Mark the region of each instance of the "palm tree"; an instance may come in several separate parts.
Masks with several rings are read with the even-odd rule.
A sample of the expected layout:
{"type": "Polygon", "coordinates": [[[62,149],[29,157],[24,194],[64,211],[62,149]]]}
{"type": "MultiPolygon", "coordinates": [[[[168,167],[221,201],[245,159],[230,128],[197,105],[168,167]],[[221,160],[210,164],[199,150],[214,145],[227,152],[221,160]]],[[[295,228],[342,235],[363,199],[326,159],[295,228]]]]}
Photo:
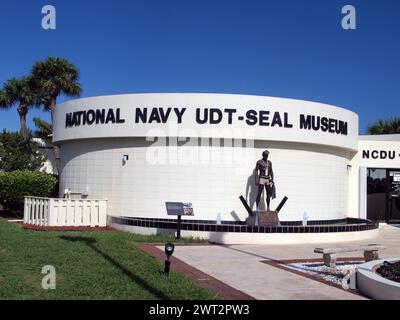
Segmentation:
{"type": "Polygon", "coordinates": [[[376,122],[368,126],[367,130],[367,134],[375,135],[396,134],[400,134],[400,118],[396,117],[394,117],[387,119],[383,120],[379,120],[376,122]]]}
{"type": "Polygon", "coordinates": [[[30,142],[30,138],[29,133],[27,126],[26,118],[29,110],[33,107],[39,107],[37,96],[34,90],[32,78],[28,77],[23,77],[19,79],[13,78],[6,81],[1,91],[0,98],[1,104],[3,108],[11,108],[17,104],[17,110],[20,118],[21,134],[26,145],[29,146],[30,142]]]}
{"type": "Polygon", "coordinates": [[[1,89],[0,91],[0,107],[1,109],[5,108],[3,109],[7,108],[6,104],[5,95],[3,91],[1,89]]]}
{"type": "Polygon", "coordinates": [[[32,75],[38,90],[41,94],[41,101],[46,110],[50,110],[53,123],[58,95],[63,94],[72,97],[79,97],[82,91],[80,83],[78,82],[79,78],[79,71],[76,66],[65,59],[57,57],[50,57],[43,61],[39,61],[35,63],[32,69],[32,75]]]}
{"type": "MultiPolygon", "coordinates": [[[[79,97],[82,91],[80,83],[78,82],[79,78],[79,71],[76,66],[65,59],[57,57],[50,57],[43,61],[39,61],[35,63],[32,69],[32,76],[34,79],[37,90],[40,94],[41,102],[44,106],[45,110],[49,110],[51,114],[52,125],[54,123],[54,119],[57,101],[60,94],[72,97],[79,97]]],[[[53,146],[54,155],[56,160],[56,169],[59,170],[59,147],[56,145],[53,146]]]]}
{"type": "Polygon", "coordinates": [[[27,127],[27,115],[29,110],[33,107],[39,107],[38,101],[38,97],[35,92],[32,77],[23,77],[19,79],[11,78],[5,82],[0,95],[0,104],[2,108],[12,108],[13,106],[17,106],[17,110],[20,118],[21,135],[24,141],[26,154],[30,157],[33,169],[36,169],[37,162],[35,157],[32,152],[29,129],[27,127]]]}
{"type": "Polygon", "coordinates": [[[32,119],[36,127],[36,130],[34,131],[34,135],[39,138],[40,138],[48,144],[51,145],[52,143],[52,125],[46,121],[40,118],[36,117],[32,119]]]}

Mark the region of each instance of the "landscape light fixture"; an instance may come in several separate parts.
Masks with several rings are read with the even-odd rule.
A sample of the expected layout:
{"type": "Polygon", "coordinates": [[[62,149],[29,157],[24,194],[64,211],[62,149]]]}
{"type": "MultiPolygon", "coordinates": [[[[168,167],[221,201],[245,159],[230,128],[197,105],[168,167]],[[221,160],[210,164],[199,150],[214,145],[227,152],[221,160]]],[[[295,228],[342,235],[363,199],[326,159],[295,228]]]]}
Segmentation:
{"type": "Polygon", "coordinates": [[[129,155],[125,155],[127,154],[123,155],[122,161],[122,165],[125,165],[126,163],[129,159],[129,155]]]}
{"type": "Polygon", "coordinates": [[[171,261],[169,259],[172,254],[173,254],[174,250],[174,244],[170,243],[167,243],[165,246],[165,253],[167,257],[166,261],[165,259],[164,274],[169,275],[171,261]]]}

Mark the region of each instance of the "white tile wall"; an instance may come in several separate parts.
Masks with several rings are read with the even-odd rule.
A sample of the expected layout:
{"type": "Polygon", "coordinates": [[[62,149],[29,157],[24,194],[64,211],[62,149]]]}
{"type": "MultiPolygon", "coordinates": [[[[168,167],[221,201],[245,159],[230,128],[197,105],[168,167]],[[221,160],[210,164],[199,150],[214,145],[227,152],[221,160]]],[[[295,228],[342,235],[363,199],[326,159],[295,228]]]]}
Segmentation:
{"type": "Polygon", "coordinates": [[[190,202],[194,205],[195,219],[216,219],[217,213],[221,212],[223,220],[233,220],[231,213],[235,212],[241,219],[245,219],[247,214],[238,197],[248,192],[251,202],[255,201],[257,191],[252,174],[256,161],[261,158],[261,152],[267,148],[270,152],[270,159],[273,163],[278,198],[272,201],[271,208],[275,208],[284,196],[290,198],[280,213],[281,220],[301,220],[305,210],[310,219],[331,219],[342,218],[348,214],[348,176],[347,167],[350,157],[350,153],[340,149],[308,144],[256,141],[254,148],[226,147],[197,147],[197,143],[171,149],[170,156],[183,155],[192,160],[169,164],[152,164],[147,160],[153,149],[148,148],[150,143],[140,138],[118,139],[114,138],[72,141],[63,143],[61,149],[61,172],[60,193],[68,186],[74,192],[82,192],[88,189],[90,198],[108,198],[108,214],[119,216],[166,217],[165,201],[177,201],[190,202]],[[199,151],[220,154],[221,158],[233,155],[234,161],[223,163],[196,163],[199,151]],[[129,155],[129,160],[123,167],[122,158],[124,154],[129,155]]]}
{"type": "Polygon", "coordinates": [[[380,136],[370,137],[371,140],[365,140],[366,136],[359,140],[358,146],[359,152],[354,153],[350,163],[352,166],[350,178],[350,192],[349,196],[352,200],[349,204],[349,212],[355,217],[363,216],[364,212],[360,213],[359,202],[359,167],[372,168],[392,168],[396,169],[400,168],[400,146],[399,135],[380,136]],[[395,159],[363,159],[363,150],[367,150],[374,151],[372,150],[385,151],[395,151],[396,155],[395,159]],[[383,140],[376,140],[381,139],[383,140]]]}

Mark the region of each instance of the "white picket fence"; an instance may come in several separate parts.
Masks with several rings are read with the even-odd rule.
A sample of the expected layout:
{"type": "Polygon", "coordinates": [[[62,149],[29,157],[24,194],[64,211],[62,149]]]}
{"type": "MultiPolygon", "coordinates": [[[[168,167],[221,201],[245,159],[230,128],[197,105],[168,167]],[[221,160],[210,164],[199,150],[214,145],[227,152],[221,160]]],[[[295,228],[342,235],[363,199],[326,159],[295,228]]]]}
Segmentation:
{"type": "Polygon", "coordinates": [[[89,226],[93,227],[98,226],[102,227],[107,225],[107,200],[87,199],[75,199],[53,198],[25,197],[24,204],[24,223],[39,226],[89,226]]]}

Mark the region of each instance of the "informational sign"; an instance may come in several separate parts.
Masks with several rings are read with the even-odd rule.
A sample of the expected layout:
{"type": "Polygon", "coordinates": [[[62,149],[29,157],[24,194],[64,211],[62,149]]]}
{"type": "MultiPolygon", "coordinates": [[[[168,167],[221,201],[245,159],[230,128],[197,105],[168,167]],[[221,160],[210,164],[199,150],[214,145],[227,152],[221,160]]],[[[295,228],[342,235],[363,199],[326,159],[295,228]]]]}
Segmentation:
{"type": "Polygon", "coordinates": [[[168,215],[187,216],[193,216],[194,214],[193,208],[191,203],[173,202],[165,202],[166,206],[167,212],[168,215]]]}
{"type": "Polygon", "coordinates": [[[194,215],[193,208],[192,209],[192,204],[190,203],[183,203],[183,215],[192,216],[194,215]]]}
{"type": "Polygon", "coordinates": [[[393,175],[393,182],[400,182],[400,172],[394,172],[393,175]]]}

